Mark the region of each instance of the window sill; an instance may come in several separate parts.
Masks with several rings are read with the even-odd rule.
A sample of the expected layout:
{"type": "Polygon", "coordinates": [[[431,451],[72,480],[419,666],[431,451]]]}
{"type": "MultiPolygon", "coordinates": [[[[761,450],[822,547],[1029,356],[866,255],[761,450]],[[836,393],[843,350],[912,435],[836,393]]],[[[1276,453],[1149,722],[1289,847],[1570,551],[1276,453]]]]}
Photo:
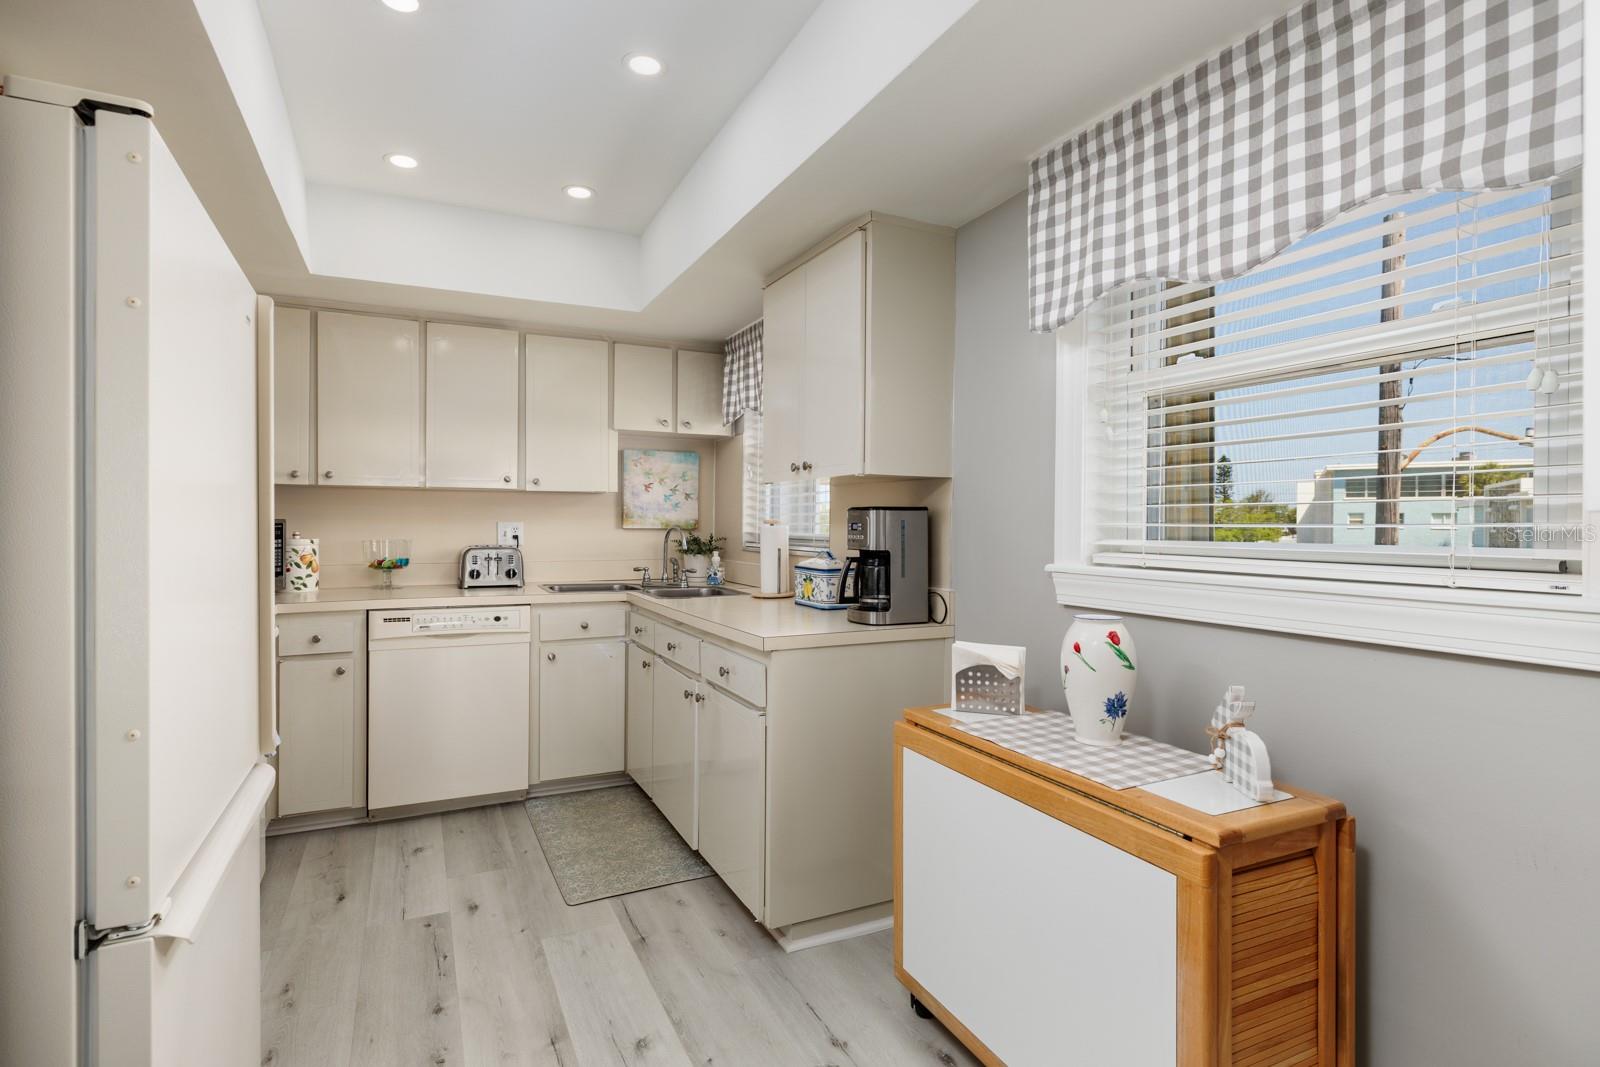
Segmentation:
{"type": "Polygon", "coordinates": [[[1058,604],[1365,643],[1383,646],[1588,671],[1600,671],[1600,615],[1585,598],[1561,600],[1542,595],[1351,582],[1100,565],[1049,565],[1058,604]]]}

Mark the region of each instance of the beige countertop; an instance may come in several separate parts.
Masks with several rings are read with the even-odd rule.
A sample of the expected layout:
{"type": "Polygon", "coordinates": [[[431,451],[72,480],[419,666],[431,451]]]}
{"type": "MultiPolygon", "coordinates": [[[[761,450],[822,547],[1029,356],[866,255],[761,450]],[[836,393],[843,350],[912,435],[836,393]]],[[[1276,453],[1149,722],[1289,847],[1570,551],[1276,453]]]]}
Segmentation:
{"type": "Polygon", "coordinates": [[[619,602],[641,609],[671,622],[762,651],[953,638],[954,626],[947,624],[871,626],[848,622],[845,611],[826,611],[798,606],[788,599],[758,599],[746,595],[687,600],[663,600],[640,592],[550,593],[535,584],[521,590],[495,589],[461,590],[452,586],[412,586],[388,590],[365,588],[331,588],[308,593],[279,593],[275,601],[278,614],[406,608],[518,605],[544,606],[571,603],[619,602]]]}

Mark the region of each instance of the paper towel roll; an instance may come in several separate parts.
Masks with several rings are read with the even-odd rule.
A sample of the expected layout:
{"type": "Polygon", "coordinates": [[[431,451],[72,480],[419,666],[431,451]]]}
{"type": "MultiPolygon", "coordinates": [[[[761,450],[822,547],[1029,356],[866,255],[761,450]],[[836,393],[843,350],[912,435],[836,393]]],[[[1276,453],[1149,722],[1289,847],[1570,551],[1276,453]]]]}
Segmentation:
{"type": "Polygon", "coordinates": [[[761,526],[759,543],[761,591],[768,594],[781,594],[790,591],[789,545],[789,532],[786,524],[767,522],[761,526]]]}

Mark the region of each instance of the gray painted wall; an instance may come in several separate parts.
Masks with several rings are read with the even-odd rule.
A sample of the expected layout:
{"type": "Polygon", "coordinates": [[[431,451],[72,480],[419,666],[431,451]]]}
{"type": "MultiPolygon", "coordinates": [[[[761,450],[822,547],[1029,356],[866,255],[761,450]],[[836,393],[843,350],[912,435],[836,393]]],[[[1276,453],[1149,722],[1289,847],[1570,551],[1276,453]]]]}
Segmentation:
{"type": "MultiPolygon", "coordinates": [[[[1178,621],[1131,618],[1142,659],[1131,729],[1199,751],[1204,747],[1203,723],[1228,683],[1244,683],[1259,703],[1256,725],[1270,747],[1277,777],[1341,799],[1358,819],[1358,955],[1360,1063],[1371,1066],[1600,1064],[1600,698],[1600,677],[1178,621]]],[[[1025,197],[1020,196],[959,230],[958,244],[954,513],[954,574],[959,638],[1028,645],[1031,702],[1062,708],[1055,666],[1068,612],[1057,606],[1043,570],[1053,552],[1054,342],[1026,331],[1025,197]]]]}

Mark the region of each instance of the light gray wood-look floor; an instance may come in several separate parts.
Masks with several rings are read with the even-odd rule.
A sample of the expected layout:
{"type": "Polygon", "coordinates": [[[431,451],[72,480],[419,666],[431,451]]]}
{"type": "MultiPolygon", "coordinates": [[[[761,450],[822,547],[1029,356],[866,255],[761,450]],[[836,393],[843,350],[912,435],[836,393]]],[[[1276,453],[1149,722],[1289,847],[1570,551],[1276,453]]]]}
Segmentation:
{"type": "Polygon", "coordinates": [[[880,1067],[977,1064],[938,1022],[916,1018],[892,972],[892,940],[888,932],[786,955],[715,877],[570,907],[562,900],[522,805],[510,805],[270,838],[263,892],[263,1064],[273,1067],[368,1065],[602,1065],[752,1067],[880,1067]]]}

